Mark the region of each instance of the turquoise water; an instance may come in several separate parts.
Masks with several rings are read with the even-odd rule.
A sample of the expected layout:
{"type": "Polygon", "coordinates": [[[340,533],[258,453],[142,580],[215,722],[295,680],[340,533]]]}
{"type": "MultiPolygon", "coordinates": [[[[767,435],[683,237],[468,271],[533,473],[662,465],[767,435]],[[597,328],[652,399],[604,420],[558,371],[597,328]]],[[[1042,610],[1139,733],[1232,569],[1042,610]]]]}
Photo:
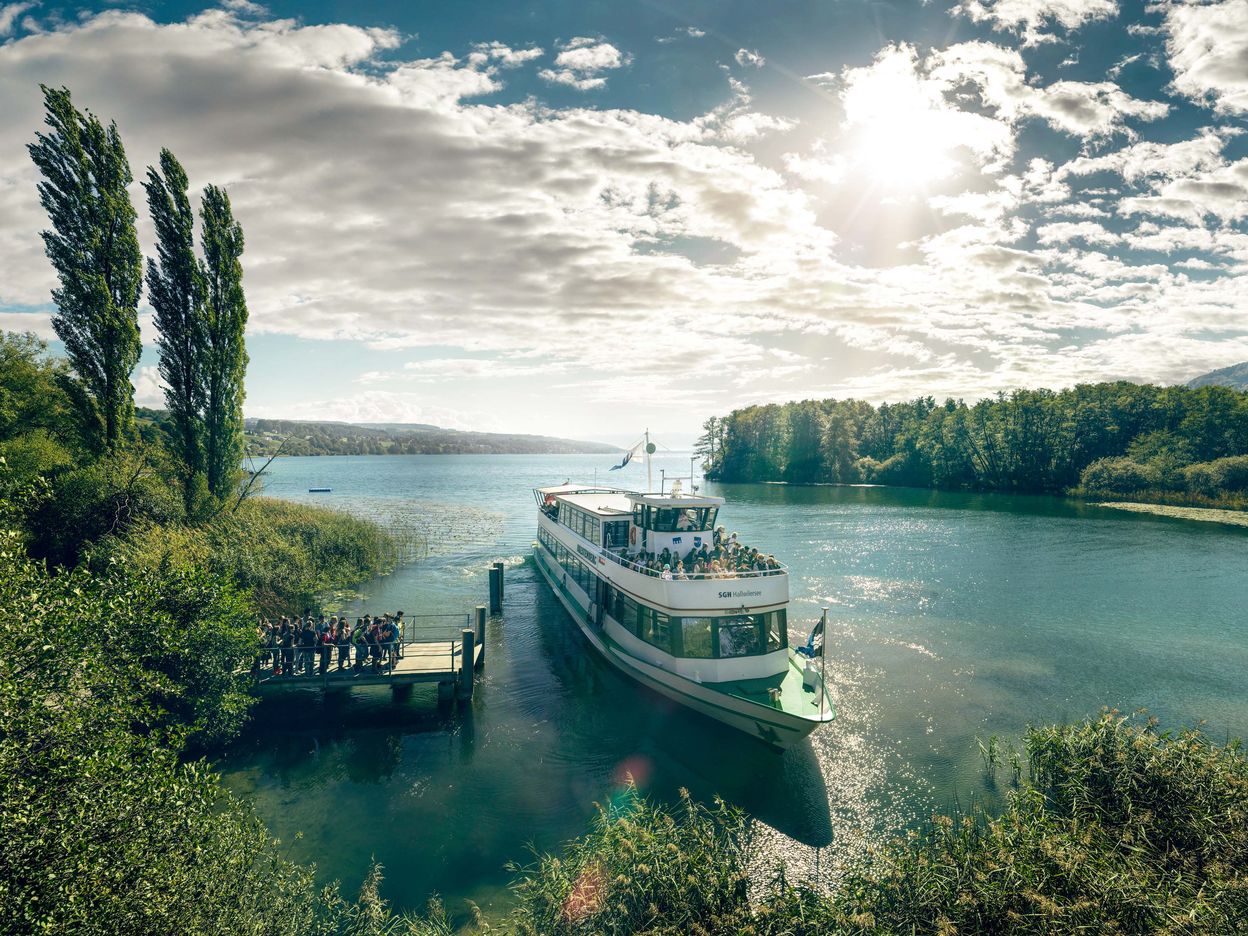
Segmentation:
{"type": "MultiPolygon", "coordinates": [[[[394,456],[278,459],[265,493],[334,506],[412,528],[430,537],[430,557],[362,588],[366,596],[351,612],[466,610],[487,600],[487,567],[499,557],[508,562],[505,614],[488,629],[486,668],[470,711],[440,715],[429,690],[396,704],[386,690],[365,690],[324,702],[313,696],[261,705],[252,730],[218,765],[232,788],[247,795],[296,859],[315,862],[322,877],[357,888],[372,857],[386,865],[385,896],[401,907],[418,908],[436,891],[459,913],[468,898],[495,912],[507,905],[505,866],[585,831],[596,802],[608,802],[628,775],[656,799],[674,799],[682,785],[704,800],[719,793],[759,819],[765,856],[784,859],[796,873],[825,882],[837,864],[937,809],[996,798],[1008,785],[986,780],[975,738],[1018,735],[1026,725],[1144,707],[1173,727],[1200,722],[1216,737],[1248,736],[1248,529],[1111,511],[1057,498],[951,494],[905,489],[706,484],[705,490],[728,498],[720,520],[791,567],[790,640],[801,640],[824,604],[830,609],[827,673],[837,700],[839,720],[782,756],[639,688],[593,656],[527,559],[536,526],[531,488],[572,478],[645,487],[640,466],[607,475],[610,460],[593,456],[394,456]],[[333,487],[332,494],[308,494],[308,487],[333,487]]],[[[687,456],[655,461],[672,474],[689,470],[687,456]]]]}

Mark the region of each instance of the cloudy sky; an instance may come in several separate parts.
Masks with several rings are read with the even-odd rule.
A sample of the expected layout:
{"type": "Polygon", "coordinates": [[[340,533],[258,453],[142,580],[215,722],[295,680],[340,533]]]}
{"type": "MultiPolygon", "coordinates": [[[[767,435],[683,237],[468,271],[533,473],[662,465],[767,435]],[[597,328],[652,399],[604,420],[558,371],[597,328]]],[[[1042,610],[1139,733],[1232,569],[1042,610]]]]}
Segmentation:
{"type": "MultiPolygon", "coordinates": [[[[248,415],[411,422],[630,441],[643,426],[686,437],[706,417],[742,404],[824,395],[888,401],[922,395],[976,397],[1005,388],[1122,378],[1172,383],[1248,357],[1248,0],[1145,4],[1112,0],[755,0],[491,2],[64,5],[0,0],[0,326],[47,334],[52,273],[42,253],[35,173],[25,150],[42,120],[39,82],[68,85],[78,104],[117,121],[137,177],[168,145],[186,165],[194,186],[225,184],[247,235],[246,284],[250,307],[248,415]]],[[[150,337],[135,381],[141,403],[160,403],[150,337]]],[[[151,228],[136,184],[146,252],[151,228]]]]}

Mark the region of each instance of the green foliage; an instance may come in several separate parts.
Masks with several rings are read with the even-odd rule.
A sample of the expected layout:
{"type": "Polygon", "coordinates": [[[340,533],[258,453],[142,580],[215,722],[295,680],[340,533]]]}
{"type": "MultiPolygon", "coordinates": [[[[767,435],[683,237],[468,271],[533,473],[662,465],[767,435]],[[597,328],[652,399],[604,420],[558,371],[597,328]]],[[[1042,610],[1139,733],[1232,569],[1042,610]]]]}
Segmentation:
{"type": "Polygon", "coordinates": [[[104,455],[58,475],[52,483],[49,496],[30,510],[26,523],[30,537],[29,548],[32,554],[58,565],[71,567],[77,564],[86,545],[107,535],[118,536],[143,523],[168,524],[181,520],[183,509],[181,498],[167,481],[167,466],[162,465],[163,453],[146,446],[135,446],[104,455]]]}
{"type": "Polygon", "coordinates": [[[59,287],[52,292],[57,311],[51,320],[77,378],[68,385],[86,435],[111,452],[130,433],[133,420],[133,388],[129,379],[141,352],[137,313],[142,274],[142,260],[135,227],[136,214],[126,189],[133,177],[115,123],[105,128],[94,115],[76,110],[68,90],[43,87],[48,133],[40,133],[28,149],[43,178],[37,189],[53,228],[42,233],[47,255],[58,275],[59,287]]]}
{"type": "Polygon", "coordinates": [[[470,454],[621,454],[617,446],[532,435],[462,431],[423,425],[398,424],[379,427],[343,423],[268,419],[248,419],[245,432],[248,456],[270,456],[280,450],[282,455],[303,456],[314,455],[470,454]]]}
{"type": "Polygon", "coordinates": [[[209,346],[204,306],[206,291],[205,272],[194,251],[194,215],[187,194],[189,182],[183,167],[168,149],[160,151],[160,172],[149,166],[144,186],[157,239],[157,260],[148,262],[146,277],[149,300],[154,310],[154,324],[158,332],[159,370],[164,383],[170,427],[169,445],[181,470],[185,504],[190,511],[195,497],[196,477],[204,472],[203,434],[206,391],[204,376],[209,346]]]}
{"type": "MultiPolygon", "coordinates": [[[[676,811],[643,805],[623,814],[602,813],[588,836],[522,870],[515,888],[522,904],[503,931],[524,934],[622,933],[781,936],[920,934],[1237,933],[1248,927],[1248,763],[1238,745],[1216,746],[1196,730],[1170,735],[1110,713],[1094,722],[1029,730],[1026,741],[1032,783],[1021,782],[1022,764],[1011,745],[1005,758],[1020,785],[1001,815],[935,816],[927,828],[877,849],[867,866],[848,873],[830,893],[788,884],[781,872],[768,884],[745,875],[752,866],[749,827],[740,814],[722,807],[709,811],[685,801],[676,811]]],[[[987,767],[994,771],[1002,764],[1001,744],[994,738],[981,747],[987,767]]]]}
{"type": "Polygon", "coordinates": [[[70,416],[71,402],[61,385],[67,373],[63,362],[49,356],[46,343],[32,333],[14,333],[0,331],[0,442],[5,442],[27,432],[42,430],[66,444],[72,444],[74,437],[64,431],[70,416]]]}
{"type": "Polygon", "coordinates": [[[562,856],[542,856],[533,866],[516,869],[520,876],[514,886],[520,905],[512,921],[517,936],[559,936],[583,933],[619,934],[679,934],[734,930],[720,928],[739,917],[748,900],[749,826],[743,814],[719,802],[713,810],[694,802],[683,789],[678,812],[652,806],[630,789],[624,801],[610,810],[600,809],[590,834],[567,845],[562,856]]]}
{"type": "Polygon", "coordinates": [[[241,257],[244,245],[242,228],[233,217],[228,194],[218,186],[208,185],[204,191],[201,207],[202,230],[201,239],[204,255],[205,303],[204,392],[203,448],[208,490],[221,501],[231,496],[237,487],[244,448],[242,407],[244,399],[244,380],[248,361],[244,336],[248,313],[242,283],[241,257]]]}
{"type": "Polygon", "coordinates": [[[144,568],[159,569],[167,565],[196,565],[249,591],[254,608],[265,613],[297,613],[315,605],[317,595],[331,589],[346,587],[387,572],[413,555],[414,544],[367,521],[337,511],[265,498],[254,498],[244,501],[236,511],[224,511],[200,526],[151,522],[139,525],[123,536],[109,537],[95,551],[95,562],[114,556],[144,568]]]}
{"type": "MultiPolygon", "coordinates": [[[[449,934],[444,917],[423,922],[395,916],[380,902],[376,869],[357,905],[316,886],[312,870],[284,860],[279,845],[243,803],[229,795],[202,763],[179,761],[180,745],[202,721],[194,713],[214,706],[231,713],[232,703],[174,661],[219,672],[217,658],[230,644],[238,609],[229,591],[194,573],[172,572],[158,579],[116,566],[97,576],[82,569],[54,576],[22,557],[15,537],[0,536],[0,781],[5,791],[0,811],[0,933],[185,934],[449,934]]],[[[234,707],[230,717],[236,724],[243,710],[234,707]]]]}
{"type": "Polygon", "coordinates": [[[1188,466],[1248,455],[1248,394],[1222,387],[1188,388],[1111,383],[1079,386],[1062,392],[1019,390],[971,405],[950,399],[940,406],[930,398],[876,407],[854,400],[807,401],[740,409],[709,425],[699,447],[710,475],[726,481],[863,482],[943,488],[1059,492],[1082,488],[1091,493],[1172,492],[1219,499],[1237,491],[1238,476],[1230,464],[1205,471],[1186,471],[1188,466]]]}

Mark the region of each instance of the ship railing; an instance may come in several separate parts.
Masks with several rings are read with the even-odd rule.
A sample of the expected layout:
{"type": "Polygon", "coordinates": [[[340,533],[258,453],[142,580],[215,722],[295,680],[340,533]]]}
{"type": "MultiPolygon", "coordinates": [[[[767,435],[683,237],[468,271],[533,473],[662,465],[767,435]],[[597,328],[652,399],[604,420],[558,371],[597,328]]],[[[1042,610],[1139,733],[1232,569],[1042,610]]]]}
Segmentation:
{"type": "MultiPolygon", "coordinates": [[[[782,563],[777,563],[778,568],[755,570],[698,573],[685,571],[686,579],[672,579],[678,581],[696,581],[753,578],[788,574],[788,567],[782,563]]],[[[648,568],[641,564],[634,562],[625,555],[623,546],[618,553],[608,549],[599,550],[601,555],[634,572],[656,578],[662,578],[662,573],[648,568]]]]}

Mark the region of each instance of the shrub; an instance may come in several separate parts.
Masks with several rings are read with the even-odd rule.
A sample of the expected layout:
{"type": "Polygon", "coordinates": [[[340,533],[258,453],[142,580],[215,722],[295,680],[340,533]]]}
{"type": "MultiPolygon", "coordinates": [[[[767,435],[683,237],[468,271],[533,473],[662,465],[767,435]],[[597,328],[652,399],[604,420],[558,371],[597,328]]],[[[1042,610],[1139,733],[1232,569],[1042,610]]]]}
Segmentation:
{"type": "Polygon", "coordinates": [[[1185,485],[1188,491],[1210,497],[1215,497],[1231,492],[1235,493],[1248,491],[1248,456],[1232,456],[1208,462],[1193,464],[1184,469],[1185,485]]]}
{"type": "Polygon", "coordinates": [[[1095,494],[1118,493],[1132,493],[1161,487],[1161,473],[1152,466],[1134,461],[1128,458],[1102,458],[1091,463],[1081,474],[1080,484],[1085,491],[1095,494]]]}
{"type": "Polygon", "coordinates": [[[183,506],[176,490],[165,478],[160,450],[138,447],[111,454],[68,471],[54,480],[49,495],[29,516],[28,525],[31,535],[29,547],[32,554],[68,568],[78,563],[86,546],[108,535],[121,535],[142,524],[175,522],[182,517],[183,506]]]}

